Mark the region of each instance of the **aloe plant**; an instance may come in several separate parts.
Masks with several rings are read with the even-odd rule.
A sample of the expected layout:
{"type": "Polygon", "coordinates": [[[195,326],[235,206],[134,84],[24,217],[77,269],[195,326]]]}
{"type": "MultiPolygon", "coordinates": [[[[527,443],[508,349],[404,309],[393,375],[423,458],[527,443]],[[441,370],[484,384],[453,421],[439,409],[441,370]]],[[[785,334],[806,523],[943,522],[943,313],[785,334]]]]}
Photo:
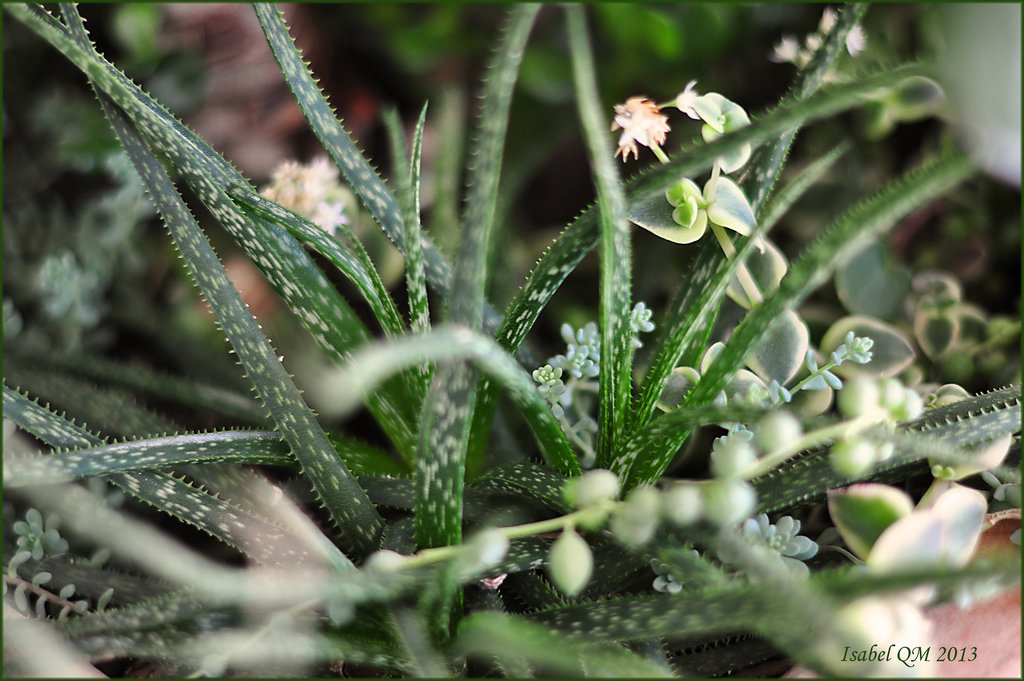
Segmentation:
{"type": "MultiPolygon", "coordinates": [[[[649,148],[662,163],[623,181],[615,156],[585,7],[511,6],[486,71],[468,162],[462,239],[451,261],[422,230],[422,148],[433,110],[423,106],[408,149],[401,120],[390,111],[391,177],[383,179],[345,130],[273,4],[253,8],[284,79],[335,170],[404,261],[406,288],[390,287],[353,229],[335,213],[330,226],[257,186],[96,50],[76,6],[62,3],[58,17],[36,4],[4,5],[12,26],[59,51],[85,78],[244,374],[244,382],[210,370],[203,379],[137,367],[84,349],[60,354],[10,333],[4,371],[5,605],[5,672],[74,675],[109,660],[159,660],[168,673],[316,675],[339,663],[400,676],[688,675],[733,673],[780,655],[828,674],[877,674],[876,660],[846,661],[841,651],[876,644],[862,616],[869,599],[893,596],[912,613],[972,586],[1019,584],[1018,560],[969,561],[988,499],[978,490],[995,480],[1005,505],[1019,460],[1020,387],[1010,385],[978,394],[907,380],[916,349],[891,304],[872,307],[853,294],[858,269],[883,266],[860,256],[903,219],[975,180],[975,165],[954,148],[925,152],[918,166],[822,219],[820,234],[793,260],[768,239],[770,230],[851,151],[846,141],[787,175],[791,144],[801,128],[860,108],[933,73],[927,63],[905,63],[852,76],[836,66],[867,8],[852,5],[823,23],[789,92],[768,111],[748,115],[739,103],[690,84],[665,105],[635,96],[613,110],[622,156],[649,148]],[[576,107],[597,198],[551,242],[504,311],[488,301],[488,249],[504,226],[499,199],[516,79],[538,15],[565,25],[576,107]],[[287,366],[232,284],[213,247],[206,219],[225,231],[269,283],[317,351],[315,372],[287,366]],[[561,326],[567,350],[544,361],[527,336],[578,265],[596,249],[600,275],[592,324],[561,326]],[[651,232],[691,257],[677,293],[662,311],[646,307],[632,273],[643,265],[632,241],[651,232]],[[812,331],[804,304],[832,277],[851,314],[812,331]],[[925,521],[956,535],[956,555],[916,560],[898,547],[928,544],[925,521]],[[701,140],[677,149],[665,143],[671,107],[705,122],[701,140]],[[827,507],[849,550],[799,532],[827,507]],[[232,427],[204,429],[157,412],[157,402],[203,412],[232,427]],[[372,445],[339,423],[363,408],[381,433],[372,445]]],[[[943,307],[933,295],[918,314],[967,324],[973,311],[943,307]]]]}

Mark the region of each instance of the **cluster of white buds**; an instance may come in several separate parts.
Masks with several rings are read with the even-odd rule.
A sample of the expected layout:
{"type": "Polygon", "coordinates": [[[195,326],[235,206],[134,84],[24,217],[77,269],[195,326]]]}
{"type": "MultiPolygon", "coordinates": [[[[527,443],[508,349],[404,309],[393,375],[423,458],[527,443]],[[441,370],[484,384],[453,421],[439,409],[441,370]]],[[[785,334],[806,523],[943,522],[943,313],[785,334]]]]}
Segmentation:
{"type": "Polygon", "coordinates": [[[307,164],[301,164],[295,161],[285,161],[272,172],[271,183],[262,190],[261,194],[298,214],[334,235],[339,227],[350,223],[345,207],[355,205],[351,192],[341,185],[337,168],[324,157],[320,157],[307,164]]]}

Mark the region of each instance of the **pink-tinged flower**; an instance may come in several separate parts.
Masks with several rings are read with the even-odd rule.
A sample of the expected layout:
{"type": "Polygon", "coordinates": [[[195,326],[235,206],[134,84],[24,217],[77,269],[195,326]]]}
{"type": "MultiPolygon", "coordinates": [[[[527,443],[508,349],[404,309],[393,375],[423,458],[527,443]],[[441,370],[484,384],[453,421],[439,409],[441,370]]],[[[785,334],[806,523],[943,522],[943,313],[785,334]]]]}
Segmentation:
{"type": "Polygon", "coordinates": [[[678,95],[675,101],[676,107],[692,119],[700,119],[699,115],[694,107],[696,102],[700,95],[694,88],[697,82],[696,80],[691,80],[686,86],[683,92],[678,95]]]}
{"type": "Polygon", "coordinates": [[[615,131],[621,128],[623,131],[619,139],[616,155],[622,154],[623,161],[627,160],[629,153],[633,154],[634,158],[638,158],[638,150],[636,143],[652,148],[659,148],[664,142],[670,127],[667,122],[667,116],[660,113],[660,107],[646,97],[636,96],[630,98],[623,104],[617,104],[614,108],[615,115],[611,130],[615,131]]]}
{"type": "Polygon", "coordinates": [[[850,56],[855,57],[859,55],[866,48],[867,40],[867,35],[859,24],[852,27],[846,38],[845,45],[850,56]]]}
{"type": "Polygon", "coordinates": [[[834,26],[838,17],[837,12],[831,8],[826,8],[823,13],[819,23],[818,32],[819,34],[824,35],[830,32],[834,26]]]}
{"type": "Polygon", "coordinates": [[[800,52],[800,45],[798,40],[792,35],[785,35],[775,47],[772,53],[769,57],[769,60],[775,63],[798,63],[800,52]]]}

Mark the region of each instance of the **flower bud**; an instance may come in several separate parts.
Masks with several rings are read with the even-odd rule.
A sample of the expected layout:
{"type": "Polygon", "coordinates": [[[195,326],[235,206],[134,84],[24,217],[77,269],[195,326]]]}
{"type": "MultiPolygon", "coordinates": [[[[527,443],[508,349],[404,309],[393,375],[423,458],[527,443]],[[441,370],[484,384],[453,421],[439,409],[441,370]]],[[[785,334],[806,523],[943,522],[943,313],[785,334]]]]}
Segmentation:
{"type": "Polygon", "coordinates": [[[696,484],[675,484],[662,491],[661,498],[661,508],[662,516],[668,521],[677,525],[688,525],[696,522],[701,518],[703,505],[701,491],[696,484]]]}
{"type": "Polygon", "coordinates": [[[802,436],[802,425],[790,412],[777,410],[769,413],[759,421],[755,433],[755,442],[764,452],[772,451],[791,444],[802,436]]]}
{"type": "Polygon", "coordinates": [[[548,557],[549,563],[548,568],[549,576],[556,587],[568,596],[573,597],[580,593],[589,581],[593,570],[593,555],[587,542],[573,530],[567,529],[562,532],[552,545],[548,557]]]}
{"type": "Polygon", "coordinates": [[[717,477],[726,478],[739,477],[746,470],[753,466],[757,460],[757,453],[747,440],[737,437],[719,438],[711,455],[710,460],[712,473],[717,477]]]}
{"type": "Polygon", "coordinates": [[[745,482],[734,479],[721,479],[712,481],[704,487],[703,506],[704,515],[707,519],[720,525],[728,525],[737,523],[749,518],[756,508],[756,495],[752,486],[745,482]]]}
{"type": "Polygon", "coordinates": [[[904,388],[900,381],[894,378],[886,378],[881,380],[879,385],[881,392],[881,396],[880,403],[886,410],[892,412],[900,407],[903,403],[905,399],[905,393],[904,388]]]}
{"type": "Polygon", "coordinates": [[[867,441],[860,439],[838,441],[831,449],[831,462],[834,469],[839,473],[853,477],[858,476],[866,472],[876,462],[876,452],[874,447],[867,441]]]}
{"type": "Polygon", "coordinates": [[[608,500],[613,499],[618,495],[620,486],[618,477],[611,471],[604,469],[593,469],[576,478],[569,481],[563,488],[563,495],[567,502],[578,508],[596,504],[608,500]]]}
{"type": "Polygon", "coordinates": [[[837,394],[837,404],[842,414],[847,418],[855,418],[878,406],[881,395],[877,383],[871,379],[860,377],[854,377],[849,380],[843,390],[837,394]]]}
{"type": "Polygon", "coordinates": [[[487,528],[474,534],[468,543],[469,549],[473,556],[474,560],[480,567],[487,568],[497,565],[505,558],[509,548],[509,540],[505,534],[496,528],[487,528]]]}
{"type": "Polygon", "coordinates": [[[893,416],[898,421],[907,421],[912,420],[920,416],[923,411],[923,400],[917,392],[909,388],[904,388],[904,399],[899,408],[893,412],[893,416]]]}
{"type": "Polygon", "coordinates": [[[369,556],[364,564],[364,569],[380,572],[391,572],[399,570],[408,558],[408,557],[391,550],[384,549],[374,552],[369,556]]]}
{"type": "Polygon", "coordinates": [[[614,510],[611,518],[610,529],[617,540],[629,546],[640,546],[650,540],[657,528],[659,520],[660,502],[658,492],[648,486],[634,488],[628,495],[625,502],[614,510]]]}

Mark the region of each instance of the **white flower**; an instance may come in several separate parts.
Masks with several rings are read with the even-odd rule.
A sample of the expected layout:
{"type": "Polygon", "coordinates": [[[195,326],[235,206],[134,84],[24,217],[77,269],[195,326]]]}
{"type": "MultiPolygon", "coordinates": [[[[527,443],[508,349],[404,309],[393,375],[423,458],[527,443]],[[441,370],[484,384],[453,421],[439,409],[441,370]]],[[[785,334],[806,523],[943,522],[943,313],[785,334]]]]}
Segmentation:
{"type": "Polygon", "coordinates": [[[771,55],[769,55],[769,60],[775,63],[797,63],[800,51],[800,43],[793,35],[785,35],[775,47],[771,55]]]}
{"type": "Polygon", "coordinates": [[[858,24],[853,27],[848,34],[845,42],[848,53],[853,57],[858,56],[866,47],[867,37],[862,27],[858,24]]]}
{"type": "Polygon", "coordinates": [[[818,32],[823,35],[829,33],[835,24],[837,18],[837,14],[835,10],[831,8],[826,8],[823,12],[821,19],[819,23],[818,32]]]}
{"type": "Polygon", "coordinates": [[[339,226],[348,224],[348,218],[344,214],[344,208],[341,203],[321,201],[312,217],[311,222],[319,226],[332,235],[335,235],[339,226]]]}
{"type": "Polygon", "coordinates": [[[700,117],[694,107],[696,101],[701,94],[694,89],[697,81],[692,79],[686,86],[683,92],[678,95],[675,101],[676,107],[692,119],[699,119],[700,117]]]}
{"type": "Polygon", "coordinates": [[[270,184],[260,192],[263,196],[298,214],[334,235],[340,225],[348,224],[348,218],[344,213],[349,193],[340,185],[337,168],[325,157],[320,157],[307,164],[301,164],[295,161],[285,161],[273,171],[270,184]]]}
{"type": "Polygon", "coordinates": [[[623,131],[619,139],[616,155],[621,155],[624,162],[631,152],[635,158],[639,158],[636,143],[652,148],[659,148],[664,142],[670,127],[667,122],[667,116],[660,113],[660,107],[646,97],[636,96],[630,98],[623,104],[617,104],[614,108],[615,115],[611,130],[615,131],[621,128],[623,131]]]}

